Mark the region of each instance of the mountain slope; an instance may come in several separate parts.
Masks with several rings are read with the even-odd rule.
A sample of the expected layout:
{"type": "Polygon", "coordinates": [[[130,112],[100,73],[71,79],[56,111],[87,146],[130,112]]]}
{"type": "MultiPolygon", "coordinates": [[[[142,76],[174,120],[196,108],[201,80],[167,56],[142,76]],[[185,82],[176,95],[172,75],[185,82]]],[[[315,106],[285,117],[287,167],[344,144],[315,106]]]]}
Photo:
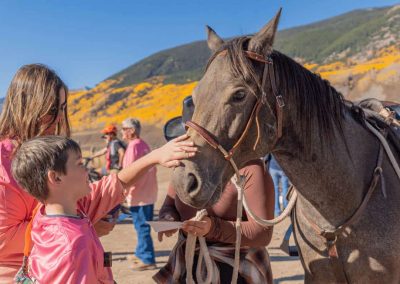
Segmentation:
{"type": "MultiPolygon", "coordinates": [[[[280,51],[302,62],[327,63],[352,56],[364,50],[366,46],[372,40],[378,42],[384,47],[395,43],[399,39],[400,21],[400,9],[393,7],[357,10],[329,19],[308,25],[284,30],[279,32],[276,38],[275,49],[280,51]]],[[[210,54],[205,41],[199,41],[159,52],[140,61],[113,75],[107,79],[119,80],[115,87],[121,87],[141,82],[155,76],[164,76],[167,83],[182,83],[200,79],[205,65],[210,54]]]]}
{"type": "MultiPolygon", "coordinates": [[[[400,5],[394,7],[355,11],[317,23],[280,32],[277,36],[277,49],[291,56],[310,70],[331,81],[332,85],[350,99],[358,99],[366,97],[375,97],[387,100],[399,100],[400,74],[400,5]]],[[[70,106],[71,122],[74,130],[82,130],[96,128],[108,123],[119,123],[127,117],[136,117],[148,125],[162,126],[167,120],[181,113],[181,100],[191,93],[201,75],[210,54],[204,41],[196,42],[159,52],[140,61],[105,80],[92,89],[72,92],[69,98],[70,106]]]]}

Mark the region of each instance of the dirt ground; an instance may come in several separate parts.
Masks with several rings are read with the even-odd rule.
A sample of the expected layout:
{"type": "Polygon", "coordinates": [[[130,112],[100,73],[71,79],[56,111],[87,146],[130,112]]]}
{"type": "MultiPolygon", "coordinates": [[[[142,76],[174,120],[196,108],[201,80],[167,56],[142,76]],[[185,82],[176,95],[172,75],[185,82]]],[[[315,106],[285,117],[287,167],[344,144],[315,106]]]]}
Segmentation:
{"type": "MultiPolygon", "coordinates": [[[[158,270],[150,270],[142,272],[137,272],[129,269],[130,261],[130,257],[133,255],[137,240],[135,231],[130,219],[126,219],[122,224],[117,224],[114,230],[107,236],[101,238],[105,251],[112,251],[113,255],[113,261],[112,268],[115,280],[119,284],[136,283],[134,284],[154,283],[151,278],[158,270]]],[[[288,283],[295,284],[304,282],[304,272],[298,257],[291,257],[279,249],[284,234],[289,224],[289,220],[286,220],[274,228],[273,238],[270,244],[267,248],[271,257],[274,283],[288,283]]],[[[166,262],[170,252],[176,241],[176,235],[170,238],[166,238],[160,243],[157,239],[156,233],[153,230],[152,234],[155,248],[157,267],[162,267],[166,262]]],[[[158,172],[159,193],[157,202],[155,206],[155,218],[157,218],[158,211],[165,197],[170,174],[170,170],[159,167],[158,172]]],[[[289,244],[294,245],[293,239],[291,239],[289,244]]]]}

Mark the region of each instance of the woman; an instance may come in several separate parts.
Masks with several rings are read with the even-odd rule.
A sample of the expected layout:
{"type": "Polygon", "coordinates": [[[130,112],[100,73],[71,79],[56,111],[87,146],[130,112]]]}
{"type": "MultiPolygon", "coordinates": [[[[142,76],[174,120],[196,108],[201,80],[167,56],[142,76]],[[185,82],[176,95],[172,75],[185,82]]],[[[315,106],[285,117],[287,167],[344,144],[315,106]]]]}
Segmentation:
{"type": "Polygon", "coordinates": [[[67,100],[68,90],[66,86],[56,73],[44,65],[34,64],[21,67],[14,77],[8,89],[0,119],[0,283],[12,283],[14,276],[21,265],[23,257],[24,237],[26,227],[32,216],[32,212],[38,202],[18,186],[11,174],[11,159],[15,148],[25,141],[36,136],[56,134],[70,136],[70,129],[67,116],[67,100]]]}
{"type": "MultiPolygon", "coordinates": [[[[172,185],[169,186],[167,195],[159,214],[160,220],[183,221],[178,241],[171,253],[168,262],[153,278],[157,283],[185,283],[186,274],[184,252],[187,233],[205,237],[208,245],[211,257],[215,262],[219,270],[219,283],[230,283],[233,269],[227,262],[233,261],[236,236],[235,226],[237,202],[237,191],[232,183],[228,183],[219,201],[207,210],[208,215],[200,221],[191,220],[196,214],[197,210],[183,203],[176,194],[172,185]],[[223,247],[223,259],[216,252],[223,247]],[[179,279],[174,278],[174,274],[179,276],[179,279]]],[[[268,254],[265,248],[270,242],[272,235],[272,227],[267,229],[257,224],[252,218],[247,216],[244,211],[241,229],[241,256],[238,283],[272,283],[272,276],[268,254]]],[[[244,191],[244,195],[255,214],[264,219],[272,219],[274,215],[274,189],[272,179],[264,167],[264,162],[260,159],[248,162],[246,166],[239,171],[247,176],[247,181],[244,191]]],[[[175,133],[179,135],[184,129],[174,119],[173,130],[168,125],[164,128],[166,139],[173,138],[167,133],[175,133]]],[[[186,113],[194,110],[187,110],[191,104],[185,103],[189,99],[184,99],[184,117],[191,117],[186,113]]],[[[162,241],[163,235],[170,236],[177,230],[159,233],[159,240],[162,241]]],[[[193,267],[193,277],[196,281],[197,252],[193,267]]]]}

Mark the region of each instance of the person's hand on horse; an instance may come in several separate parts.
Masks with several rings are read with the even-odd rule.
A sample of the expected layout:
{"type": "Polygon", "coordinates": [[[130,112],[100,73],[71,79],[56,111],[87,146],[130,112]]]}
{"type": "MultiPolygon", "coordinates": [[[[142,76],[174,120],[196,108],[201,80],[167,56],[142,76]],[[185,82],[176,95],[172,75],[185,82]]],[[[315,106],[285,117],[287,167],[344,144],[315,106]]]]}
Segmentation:
{"type": "Polygon", "coordinates": [[[170,141],[163,146],[157,149],[159,157],[158,163],[166,167],[175,167],[180,165],[180,160],[184,159],[188,159],[194,156],[197,151],[197,147],[194,147],[194,143],[189,140],[189,136],[186,134],[178,137],[170,141]]]}
{"type": "MultiPolygon", "coordinates": [[[[158,232],[158,238],[159,242],[162,242],[163,240],[163,235],[167,236],[165,237],[170,237],[175,234],[178,230],[179,229],[174,229],[172,230],[165,231],[161,232],[158,232]]],[[[166,214],[162,216],[161,215],[159,221],[176,221],[176,219],[172,216],[170,214],[166,214]]]]}
{"type": "Polygon", "coordinates": [[[202,237],[209,233],[210,230],[212,226],[212,222],[210,218],[206,216],[200,221],[196,221],[192,219],[183,222],[181,229],[186,232],[192,234],[196,236],[200,236],[202,237]]]}
{"type": "MultiPolygon", "coordinates": [[[[97,223],[94,224],[94,228],[99,238],[100,237],[101,237],[109,234],[114,228],[116,224],[116,222],[115,221],[111,222],[104,220],[100,219],[97,223]]],[[[113,217],[110,215],[106,215],[111,217],[113,217]]]]}

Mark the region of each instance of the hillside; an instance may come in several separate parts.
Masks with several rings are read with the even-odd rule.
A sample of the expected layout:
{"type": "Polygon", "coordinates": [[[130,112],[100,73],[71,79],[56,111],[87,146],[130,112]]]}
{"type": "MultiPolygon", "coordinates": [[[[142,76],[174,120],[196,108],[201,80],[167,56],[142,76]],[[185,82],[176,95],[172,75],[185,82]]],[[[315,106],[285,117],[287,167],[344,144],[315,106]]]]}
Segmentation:
{"type": "MultiPolygon", "coordinates": [[[[277,35],[276,49],[292,57],[312,71],[331,81],[334,86],[351,100],[363,97],[377,97],[382,99],[399,100],[400,70],[400,5],[393,7],[359,10],[313,24],[281,31],[277,35]]],[[[69,100],[72,126],[74,130],[81,131],[100,127],[107,123],[119,123],[128,116],[137,117],[147,124],[160,127],[169,119],[179,114],[182,99],[191,93],[201,75],[210,53],[204,41],[188,44],[159,52],[140,61],[105,80],[92,89],[72,92],[69,100]]]]}
{"type": "MultiPolygon", "coordinates": [[[[276,49],[302,62],[310,62],[319,64],[332,62],[353,56],[359,53],[373,52],[375,47],[380,48],[394,44],[399,41],[400,21],[400,9],[389,7],[354,11],[322,21],[303,26],[280,31],[276,38],[275,50],[276,49]]],[[[201,77],[204,66],[210,54],[205,41],[199,41],[159,52],[144,59],[113,75],[107,79],[119,80],[115,87],[125,86],[141,82],[155,76],[165,76],[166,82],[179,83],[197,80],[201,77]]]]}

